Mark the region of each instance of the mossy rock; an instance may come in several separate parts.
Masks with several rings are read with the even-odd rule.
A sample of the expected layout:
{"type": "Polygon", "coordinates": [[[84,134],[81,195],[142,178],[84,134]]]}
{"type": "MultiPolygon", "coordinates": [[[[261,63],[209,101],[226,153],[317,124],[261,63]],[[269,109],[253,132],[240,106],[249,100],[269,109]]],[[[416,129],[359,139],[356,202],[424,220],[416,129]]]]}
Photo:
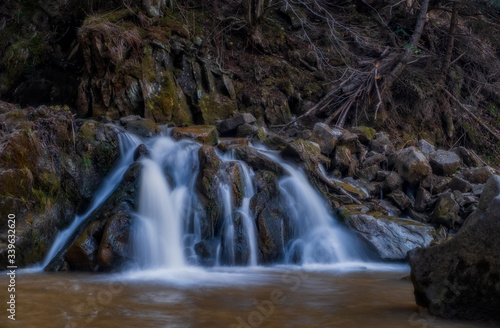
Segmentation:
{"type": "Polygon", "coordinates": [[[194,125],[196,126],[182,127],[177,127],[172,130],[172,136],[175,140],[188,139],[192,139],[203,144],[210,145],[215,145],[218,143],[218,139],[217,130],[215,126],[211,125],[194,125]]]}
{"type": "Polygon", "coordinates": [[[229,118],[238,112],[238,107],[236,102],[228,97],[222,95],[218,93],[212,93],[202,97],[199,101],[198,105],[201,113],[202,122],[205,124],[213,124],[216,120],[229,118]]]}

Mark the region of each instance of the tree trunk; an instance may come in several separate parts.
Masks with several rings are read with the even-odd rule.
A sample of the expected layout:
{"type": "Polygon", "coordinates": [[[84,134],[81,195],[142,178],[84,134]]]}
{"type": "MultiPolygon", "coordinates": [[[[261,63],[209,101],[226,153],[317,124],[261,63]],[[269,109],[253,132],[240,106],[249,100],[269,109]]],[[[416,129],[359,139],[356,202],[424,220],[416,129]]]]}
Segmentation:
{"type": "Polygon", "coordinates": [[[440,80],[438,85],[443,87],[446,81],[446,76],[448,72],[450,65],[453,52],[455,37],[455,33],[458,23],[458,15],[459,3],[454,1],[452,8],[452,13],[450,23],[449,33],[449,37],[445,56],[443,60],[440,80]]]}

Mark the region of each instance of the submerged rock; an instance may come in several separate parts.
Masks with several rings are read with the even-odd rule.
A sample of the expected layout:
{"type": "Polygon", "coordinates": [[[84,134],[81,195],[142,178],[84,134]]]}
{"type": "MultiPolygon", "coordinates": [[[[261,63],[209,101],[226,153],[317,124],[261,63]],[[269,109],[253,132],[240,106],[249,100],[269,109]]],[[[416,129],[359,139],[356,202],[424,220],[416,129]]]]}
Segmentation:
{"type": "Polygon", "coordinates": [[[406,258],[407,252],[415,248],[429,246],[434,239],[434,227],[408,219],[402,219],[390,216],[383,215],[380,213],[370,213],[368,214],[361,214],[347,215],[345,219],[347,226],[357,233],[359,237],[369,244],[378,254],[382,259],[398,260],[402,260],[406,258]]]}
{"type": "Polygon", "coordinates": [[[428,308],[431,313],[448,318],[471,319],[500,319],[500,274],[500,244],[497,239],[500,232],[500,176],[493,176],[488,181],[480,201],[478,209],[469,216],[464,225],[454,238],[436,246],[414,250],[409,253],[409,261],[411,268],[411,279],[415,289],[415,296],[417,304],[428,308]]]}

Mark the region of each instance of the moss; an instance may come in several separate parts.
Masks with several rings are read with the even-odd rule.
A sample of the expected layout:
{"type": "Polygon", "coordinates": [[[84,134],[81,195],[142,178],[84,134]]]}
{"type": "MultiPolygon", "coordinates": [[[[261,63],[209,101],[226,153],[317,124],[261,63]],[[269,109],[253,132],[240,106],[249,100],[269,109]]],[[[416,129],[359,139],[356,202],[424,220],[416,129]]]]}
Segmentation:
{"type": "Polygon", "coordinates": [[[46,252],[46,243],[41,239],[37,229],[33,229],[31,234],[31,238],[33,246],[30,252],[24,257],[25,263],[34,263],[42,259],[44,255],[46,252]]]}
{"type": "Polygon", "coordinates": [[[203,124],[213,124],[216,120],[228,118],[238,111],[237,104],[233,101],[228,98],[216,93],[212,93],[204,96],[202,98],[199,102],[199,105],[203,120],[203,124]]]}

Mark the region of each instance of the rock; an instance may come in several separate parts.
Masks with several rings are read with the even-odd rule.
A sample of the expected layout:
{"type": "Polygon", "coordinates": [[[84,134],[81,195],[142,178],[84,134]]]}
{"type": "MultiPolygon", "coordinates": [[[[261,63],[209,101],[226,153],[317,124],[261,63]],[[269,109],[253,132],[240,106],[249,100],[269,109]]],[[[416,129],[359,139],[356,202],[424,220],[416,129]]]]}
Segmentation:
{"type": "Polygon", "coordinates": [[[472,193],[475,194],[473,195],[479,197],[483,193],[485,185],[483,184],[477,184],[479,185],[474,185],[472,189],[472,193]]]}
{"type": "Polygon", "coordinates": [[[236,129],[236,137],[242,138],[243,137],[249,137],[254,135],[258,133],[259,127],[247,123],[243,123],[245,124],[239,125],[236,129]]]}
{"type": "Polygon", "coordinates": [[[460,147],[453,148],[452,151],[459,156],[463,165],[473,168],[478,167],[482,164],[481,163],[477,157],[478,156],[475,156],[473,152],[469,150],[464,147],[460,146],[460,147]]]}
{"type": "Polygon", "coordinates": [[[217,248],[219,243],[219,239],[211,239],[209,240],[202,240],[194,245],[194,250],[196,254],[200,260],[200,264],[205,265],[203,266],[215,265],[216,258],[217,254],[217,248]]]}
{"type": "Polygon", "coordinates": [[[374,135],[374,139],[370,141],[369,148],[372,152],[373,151],[383,154],[389,154],[393,152],[394,152],[394,146],[386,134],[382,132],[379,132],[374,135]]]}
{"type": "Polygon", "coordinates": [[[150,157],[150,153],[146,145],[144,144],[140,144],[136,149],[134,152],[134,161],[136,161],[142,158],[146,158],[150,157]]]}
{"type": "Polygon", "coordinates": [[[426,247],[430,245],[433,240],[434,228],[430,226],[408,219],[402,219],[390,216],[381,215],[380,213],[372,213],[368,214],[348,215],[345,220],[347,226],[357,233],[359,237],[365,241],[375,249],[379,256],[384,259],[397,260],[402,260],[406,258],[407,252],[418,247],[426,247]]]}
{"type": "Polygon", "coordinates": [[[222,162],[216,153],[214,147],[207,145],[203,145],[198,151],[199,164],[200,164],[198,177],[196,181],[196,187],[201,204],[206,210],[206,217],[201,222],[201,231],[202,239],[208,239],[213,237],[219,233],[223,222],[222,218],[220,218],[222,209],[220,208],[218,196],[218,190],[220,182],[220,178],[218,175],[219,170],[222,166],[222,162]]]}
{"type": "Polygon", "coordinates": [[[376,179],[377,172],[379,172],[380,168],[381,167],[377,164],[373,164],[373,165],[356,170],[356,174],[359,178],[369,180],[367,181],[372,181],[376,179]]]}
{"type": "Polygon", "coordinates": [[[323,123],[315,123],[312,133],[311,140],[320,145],[321,153],[326,156],[330,156],[342,135],[342,133],[340,130],[331,128],[327,125],[323,123]]]}
{"type": "Polygon", "coordinates": [[[298,131],[297,136],[298,139],[309,140],[312,136],[312,131],[307,129],[302,130],[298,131]]]}
{"type": "Polygon", "coordinates": [[[454,176],[448,184],[447,188],[451,189],[452,191],[457,190],[463,193],[469,192],[472,188],[471,184],[465,180],[457,176],[454,176]]]}
{"type": "Polygon", "coordinates": [[[119,121],[122,126],[126,126],[126,125],[128,122],[142,120],[142,117],[139,115],[128,115],[130,116],[121,117],[119,121]]]}
{"type": "Polygon", "coordinates": [[[404,179],[410,183],[418,183],[431,174],[432,170],[430,165],[426,158],[419,150],[414,147],[408,147],[398,152],[395,163],[395,166],[398,172],[404,179]]]}
{"type": "Polygon", "coordinates": [[[347,171],[351,165],[351,152],[348,147],[342,146],[338,146],[340,147],[336,147],[333,160],[333,167],[343,173],[347,171]]]}
{"type": "Polygon", "coordinates": [[[248,113],[241,113],[241,114],[225,120],[221,122],[217,125],[217,129],[221,135],[224,135],[234,131],[241,125],[246,124],[250,124],[255,123],[256,119],[252,114],[248,113]]]}
{"type": "Polygon", "coordinates": [[[388,193],[401,189],[403,184],[403,179],[398,173],[393,171],[388,174],[385,178],[382,184],[382,188],[384,192],[388,193]]]}
{"type": "Polygon", "coordinates": [[[257,149],[246,146],[242,146],[233,150],[236,158],[245,162],[255,171],[264,170],[270,171],[279,176],[283,175],[283,169],[280,165],[258,151],[257,149]]]}
{"type": "Polygon", "coordinates": [[[182,127],[177,127],[172,129],[172,138],[176,140],[187,139],[192,139],[200,143],[207,145],[215,145],[218,143],[218,139],[217,130],[215,126],[209,125],[202,125],[198,126],[182,127]]]}
{"type": "Polygon", "coordinates": [[[433,194],[439,194],[443,192],[446,188],[448,184],[448,179],[442,176],[438,176],[433,174],[424,179],[421,184],[422,187],[428,190],[433,194]]]}
{"type": "Polygon", "coordinates": [[[450,176],[455,173],[456,170],[460,168],[460,164],[461,162],[459,157],[453,152],[443,150],[439,150],[429,155],[431,156],[429,162],[432,168],[434,174],[445,176],[450,176]]]}
{"type": "Polygon", "coordinates": [[[376,210],[384,214],[385,215],[394,216],[398,217],[401,213],[401,211],[395,206],[390,202],[386,200],[377,200],[376,203],[376,210]]]}
{"type": "Polygon", "coordinates": [[[432,205],[431,200],[432,196],[430,192],[425,189],[421,187],[420,186],[417,190],[415,200],[414,207],[416,211],[420,212],[424,212],[429,209],[430,206],[432,205]]]}
{"type": "Polygon", "coordinates": [[[380,168],[380,163],[386,161],[386,156],[383,155],[372,151],[370,151],[366,156],[363,162],[362,163],[363,167],[368,167],[374,165],[378,165],[380,168]]]}
{"type": "Polygon", "coordinates": [[[109,271],[119,269],[126,263],[133,260],[133,255],[130,249],[130,242],[129,238],[132,234],[131,227],[134,217],[131,212],[118,212],[110,217],[107,221],[100,244],[97,256],[97,262],[100,270],[109,271]]]}
{"type": "Polygon", "coordinates": [[[490,167],[484,167],[480,168],[476,168],[467,170],[463,173],[465,179],[471,183],[476,184],[483,184],[496,172],[490,167]]]}
{"type": "Polygon", "coordinates": [[[321,163],[329,167],[330,161],[328,158],[321,154],[320,148],[318,144],[312,142],[298,139],[288,144],[286,148],[281,152],[282,158],[292,158],[300,160],[300,161],[313,166],[316,166],[321,163]]]}
{"type": "Polygon", "coordinates": [[[489,179],[480,200],[481,206],[466,221],[464,225],[454,238],[432,247],[412,250],[409,254],[409,261],[411,269],[411,278],[415,291],[415,298],[418,305],[427,307],[432,314],[447,318],[500,321],[500,261],[498,261],[500,250],[498,239],[500,232],[500,199],[499,195],[500,177],[495,175],[489,179]]]}
{"type": "Polygon", "coordinates": [[[267,174],[268,179],[269,178],[258,193],[253,196],[250,202],[251,211],[255,214],[258,234],[258,244],[260,255],[260,259],[259,263],[274,263],[283,258],[283,247],[282,242],[283,238],[283,220],[285,207],[279,194],[278,180],[276,176],[267,174]]]}
{"type": "Polygon", "coordinates": [[[376,130],[372,128],[364,126],[359,126],[351,129],[351,132],[357,135],[358,138],[362,144],[368,145],[370,142],[374,137],[376,133],[376,130]]]}
{"type": "Polygon", "coordinates": [[[412,200],[401,190],[397,190],[387,195],[388,198],[402,211],[406,210],[406,209],[412,205],[412,200]]]}
{"type": "Polygon", "coordinates": [[[435,224],[440,224],[450,229],[456,229],[463,223],[458,214],[460,208],[451,192],[447,192],[440,195],[436,204],[433,212],[431,216],[431,222],[435,224]]]}
{"type": "Polygon", "coordinates": [[[133,134],[144,137],[152,137],[157,135],[161,132],[156,123],[151,120],[147,119],[141,119],[137,120],[127,120],[125,126],[128,131],[133,134]]]}
{"type": "Polygon", "coordinates": [[[95,271],[96,259],[99,247],[99,243],[105,223],[104,221],[99,221],[91,223],[78,238],[68,249],[65,256],[65,260],[71,270],[76,271],[95,271]]]}
{"type": "Polygon", "coordinates": [[[434,146],[427,141],[423,139],[420,139],[417,144],[417,148],[425,155],[429,155],[435,151],[436,150],[434,146]]]}

